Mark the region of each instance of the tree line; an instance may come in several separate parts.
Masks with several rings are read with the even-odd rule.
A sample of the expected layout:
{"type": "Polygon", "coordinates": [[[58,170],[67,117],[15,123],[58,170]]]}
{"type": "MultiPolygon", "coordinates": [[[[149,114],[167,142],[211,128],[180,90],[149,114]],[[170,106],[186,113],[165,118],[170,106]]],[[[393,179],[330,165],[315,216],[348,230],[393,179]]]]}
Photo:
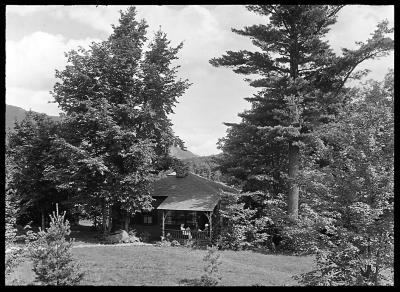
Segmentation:
{"type": "Polygon", "coordinates": [[[43,227],[48,215],[57,201],[67,209],[70,217],[75,213],[85,214],[95,220],[99,219],[104,231],[111,231],[113,214],[117,213],[127,225],[131,215],[144,209],[151,209],[150,185],[153,179],[170,166],[171,158],[168,151],[172,144],[183,147],[183,141],[173,133],[171,120],[167,117],[190,84],[187,80],[178,79],[176,75],[179,67],[172,64],[183,44],[173,47],[164,32],[159,29],[147,43],[147,25],[145,20],[136,20],[136,7],[131,7],[125,11],[120,11],[119,23],[113,27],[113,32],[105,41],[91,43],[89,50],[80,47],[65,54],[68,62],[64,70],[56,71],[58,81],[51,93],[62,112],[60,122],[54,122],[44,115],[29,113],[25,119],[15,125],[14,132],[9,134],[7,148],[7,188],[19,202],[20,207],[18,219],[22,222],[42,220],[43,227]]]}

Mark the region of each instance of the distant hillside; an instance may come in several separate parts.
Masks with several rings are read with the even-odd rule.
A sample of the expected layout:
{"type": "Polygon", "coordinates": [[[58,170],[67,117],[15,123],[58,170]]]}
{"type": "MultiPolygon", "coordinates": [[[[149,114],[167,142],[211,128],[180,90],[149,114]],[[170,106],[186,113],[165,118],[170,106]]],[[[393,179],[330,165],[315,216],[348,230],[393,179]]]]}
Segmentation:
{"type": "Polygon", "coordinates": [[[173,145],[170,149],[170,155],[176,158],[184,160],[184,159],[188,159],[198,157],[198,155],[191,153],[193,152],[183,150],[178,147],[174,146],[173,145]]]}
{"type": "Polygon", "coordinates": [[[205,156],[199,156],[197,155],[194,157],[185,158],[184,160],[187,162],[189,162],[212,161],[215,159],[221,158],[222,157],[222,153],[220,153],[218,154],[211,155],[205,156]]]}
{"type": "Polygon", "coordinates": [[[194,157],[182,160],[189,166],[189,171],[196,174],[209,179],[226,183],[228,182],[228,178],[224,175],[223,175],[219,169],[219,160],[222,159],[222,154],[215,154],[217,155],[202,156],[194,157]]]}
{"type": "MultiPolygon", "coordinates": [[[[23,120],[25,116],[28,111],[25,110],[19,107],[11,105],[6,105],[6,114],[5,127],[6,133],[13,130],[14,128],[14,124],[16,120],[19,121],[23,120]]],[[[51,118],[55,120],[59,120],[60,118],[56,116],[48,116],[51,118]]]]}

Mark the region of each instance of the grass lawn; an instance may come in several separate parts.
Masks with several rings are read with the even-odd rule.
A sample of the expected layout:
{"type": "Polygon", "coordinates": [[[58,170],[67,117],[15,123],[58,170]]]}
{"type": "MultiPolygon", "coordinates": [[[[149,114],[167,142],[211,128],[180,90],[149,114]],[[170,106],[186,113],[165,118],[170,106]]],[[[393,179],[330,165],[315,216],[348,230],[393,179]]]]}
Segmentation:
{"type": "MultiPolygon", "coordinates": [[[[111,246],[81,247],[72,249],[74,255],[79,261],[87,272],[81,285],[137,285],[156,286],[183,285],[201,277],[205,263],[202,260],[207,251],[178,247],[159,247],[148,245],[146,246],[111,246]]],[[[267,255],[250,251],[220,251],[221,259],[220,271],[222,276],[220,285],[227,286],[237,286],[264,285],[269,286],[298,285],[290,276],[308,271],[313,267],[312,257],[303,257],[276,255],[267,255]]],[[[13,273],[6,278],[6,285],[12,283],[22,285],[32,283],[34,276],[29,262],[22,262],[13,273]]]]}

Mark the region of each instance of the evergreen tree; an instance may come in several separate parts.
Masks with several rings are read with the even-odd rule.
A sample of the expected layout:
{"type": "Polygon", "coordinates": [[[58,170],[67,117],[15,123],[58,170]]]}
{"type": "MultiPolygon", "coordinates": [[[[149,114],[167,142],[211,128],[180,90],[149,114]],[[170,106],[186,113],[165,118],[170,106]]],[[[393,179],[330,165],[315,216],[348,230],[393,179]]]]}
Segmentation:
{"type": "Polygon", "coordinates": [[[67,241],[66,238],[70,233],[70,228],[68,220],[65,220],[65,211],[62,216],[58,212],[58,206],[57,208],[57,212],[50,216],[50,227],[45,230],[40,230],[37,235],[37,240],[30,243],[29,248],[30,256],[33,261],[33,270],[36,275],[36,281],[46,285],[55,285],[60,286],[71,285],[75,285],[79,283],[83,277],[84,273],[80,271],[80,267],[75,261],[71,253],[72,240],[67,241]]]}
{"type": "MultiPolygon", "coordinates": [[[[334,120],[351,93],[344,85],[349,78],[359,78],[367,73],[367,71],[354,72],[355,68],[363,61],[387,55],[393,48],[393,40],[385,35],[392,32],[386,20],[379,24],[377,29],[366,43],[358,42],[358,48],[354,50],[342,49],[342,56],[336,56],[324,38],[329,29],[336,21],[337,15],[343,6],[325,5],[249,5],[249,10],[269,18],[269,23],[246,27],[242,30],[233,29],[233,32],[249,37],[258,50],[254,52],[243,50],[237,52],[229,51],[224,56],[210,60],[211,65],[231,67],[238,74],[259,76],[253,80],[247,79],[252,86],[261,90],[251,98],[246,98],[252,105],[251,109],[241,114],[242,122],[238,125],[229,124],[228,137],[220,143],[226,155],[231,156],[230,161],[243,156],[262,169],[272,161],[278,166],[275,173],[279,173],[287,169],[287,196],[288,214],[294,221],[298,218],[299,189],[296,179],[300,166],[300,148],[316,126],[334,120]],[[259,160],[258,157],[277,149],[277,158],[259,160]],[[232,145],[244,145],[245,154],[238,150],[232,150],[232,145]],[[252,133],[253,141],[246,132],[252,133]],[[250,149],[254,150],[257,154],[251,153],[250,149]],[[280,162],[287,162],[283,166],[280,162]],[[235,144],[232,140],[238,140],[235,144]]],[[[254,177],[252,173],[242,172],[243,178],[254,177]]],[[[264,169],[264,174],[276,178],[277,174],[273,175],[264,169]]],[[[269,177],[260,176],[262,181],[269,177]]],[[[244,163],[243,170],[248,171],[244,163]]]]}
{"type": "Polygon", "coordinates": [[[220,255],[217,250],[218,249],[214,246],[209,248],[208,249],[207,253],[203,259],[203,261],[207,264],[204,268],[204,272],[199,281],[200,286],[217,286],[219,282],[220,282],[222,278],[219,271],[219,267],[221,264],[220,255]]]}

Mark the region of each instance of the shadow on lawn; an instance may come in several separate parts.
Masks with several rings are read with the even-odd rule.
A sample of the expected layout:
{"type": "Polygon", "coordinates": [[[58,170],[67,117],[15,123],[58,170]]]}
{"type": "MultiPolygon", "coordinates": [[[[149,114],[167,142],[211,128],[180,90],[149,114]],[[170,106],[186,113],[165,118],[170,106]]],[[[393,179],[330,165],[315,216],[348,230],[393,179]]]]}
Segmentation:
{"type": "Polygon", "coordinates": [[[76,225],[75,226],[71,226],[71,232],[70,236],[71,238],[75,238],[75,242],[77,243],[90,244],[96,244],[100,242],[98,237],[99,233],[98,231],[93,230],[92,226],[76,225]]]}
{"type": "Polygon", "coordinates": [[[202,286],[202,283],[200,279],[183,279],[179,281],[179,284],[185,286],[202,286]]]}

